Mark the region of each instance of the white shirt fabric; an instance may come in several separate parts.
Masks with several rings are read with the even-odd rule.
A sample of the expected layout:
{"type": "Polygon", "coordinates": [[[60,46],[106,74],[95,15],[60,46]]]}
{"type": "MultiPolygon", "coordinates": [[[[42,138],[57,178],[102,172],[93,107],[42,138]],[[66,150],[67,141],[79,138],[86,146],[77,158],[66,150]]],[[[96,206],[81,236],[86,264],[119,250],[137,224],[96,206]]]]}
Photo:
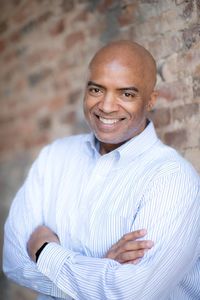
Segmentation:
{"type": "Polygon", "coordinates": [[[153,125],[151,121],[143,132],[117,149],[102,156],[98,153],[93,134],[74,136],[58,140],[51,145],[44,148],[31,169],[28,178],[14,199],[5,227],[4,262],[4,270],[8,277],[20,284],[38,291],[40,300],[61,299],[93,300],[172,299],[181,300],[200,299],[200,181],[199,177],[190,164],[183,159],[176,151],[165,145],[157,138],[153,125]],[[120,264],[113,260],[103,258],[108,249],[126,233],[143,228],[147,229],[148,235],[144,238],[153,240],[155,245],[142,259],[137,265],[129,264],[120,264]],[[27,254],[26,245],[32,231],[40,224],[48,225],[58,236],[62,245],[54,243],[49,243],[40,254],[37,264],[31,261],[27,254]]]}

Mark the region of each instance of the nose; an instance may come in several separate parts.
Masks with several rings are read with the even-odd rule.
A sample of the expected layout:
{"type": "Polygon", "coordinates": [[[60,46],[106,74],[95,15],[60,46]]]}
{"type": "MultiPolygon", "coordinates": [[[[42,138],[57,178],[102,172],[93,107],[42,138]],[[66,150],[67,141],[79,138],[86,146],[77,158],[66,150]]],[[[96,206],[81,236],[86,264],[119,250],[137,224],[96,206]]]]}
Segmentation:
{"type": "Polygon", "coordinates": [[[118,110],[118,106],[116,96],[111,93],[106,93],[99,103],[98,108],[104,112],[106,113],[110,113],[114,112],[118,110]]]}

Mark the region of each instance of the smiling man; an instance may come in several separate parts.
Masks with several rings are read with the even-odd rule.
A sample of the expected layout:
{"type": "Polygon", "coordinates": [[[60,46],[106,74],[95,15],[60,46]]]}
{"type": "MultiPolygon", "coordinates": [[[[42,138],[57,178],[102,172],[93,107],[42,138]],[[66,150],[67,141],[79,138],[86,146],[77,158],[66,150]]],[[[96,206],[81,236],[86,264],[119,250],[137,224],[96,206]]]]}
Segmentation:
{"type": "Polygon", "coordinates": [[[156,76],[156,64],[150,53],[139,44],[129,41],[118,41],[109,44],[98,51],[89,64],[84,101],[84,113],[92,132],[89,134],[69,137],[59,140],[44,148],[31,169],[28,178],[14,199],[5,227],[4,262],[4,270],[8,277],[22,285],[38,291],[39,299],[116,300],[158,300],[165,299],[188,300],[200,298],[200,183],[198,175],[189,163],[184,160],[175,150],[165,145],[158,139],[153,124],[147,117],[149,111],[153,106],[158,95],[155,90],[156,76]]]}
{"type": "Polygon", "coordinates": [[[100,142],[100,152],[104,154],[116,148],[136,135],[143,131],[146,126],[147,118],[147,112],[153,105],[157,97],[157,93],[154,89],[156,78],[156,65],[152,56],[143,48],[137,44],[128,43],[121,43],[112,44],[100,50],[92,60],[89,67],[88,82],[84,102],[84,109],[86,118],[90,126],[96,137],[100,142]]]}

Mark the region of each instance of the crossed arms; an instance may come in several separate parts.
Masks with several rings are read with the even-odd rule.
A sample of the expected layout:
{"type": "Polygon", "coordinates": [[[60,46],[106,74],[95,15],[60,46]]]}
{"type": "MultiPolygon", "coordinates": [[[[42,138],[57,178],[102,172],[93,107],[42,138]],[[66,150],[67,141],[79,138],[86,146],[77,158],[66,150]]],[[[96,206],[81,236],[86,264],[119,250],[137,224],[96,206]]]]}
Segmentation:
{"type": "MultiPolygon", "coordinates": [[[[4,269],[8,277],[22,285],[29,287],[43,294],[66,299],[70,296],[76,299],[107,299],[111,300],[118,299],[155,299],[168,296],[194,265],[198,256],[200,223],[199,222],[199,204],[197,200],[199,196],[199,187],[190,182],[175,169],[173,173],[154,179],[151,187],[141,200],[142,205],[134,222],[132,231],[146,227],[148,231],[147,238],[154,241],[154,247],[146,253],[138,264],[122,263],[130,260],[129,253],[130,241],[123,238],[108,251],[106,258],[87,257],[67,249],[62,246],[52,230],[47,231],[51,242],[45,247],[40,256],[37,265],[34,261],[35,250],[39,248],[44,239],[37,237],[44,234],[39,226],[38,232],[34,229],[44,222],[41,205],[42,201],[42,196],[38,182],[30,176],[24,187],[20,190],[12,206],[5,228],[4,263],[4,269]],[[30,181],[34,188],[34,196],[30,192],[29,187],[30,181]]],[[[138,250],[147,248],[140,245],[138,250]]],[[[131,241],[131,250],[134,245],[131,241]]],[[[132,259],[137,259],[138,255],[132,259]]]]}

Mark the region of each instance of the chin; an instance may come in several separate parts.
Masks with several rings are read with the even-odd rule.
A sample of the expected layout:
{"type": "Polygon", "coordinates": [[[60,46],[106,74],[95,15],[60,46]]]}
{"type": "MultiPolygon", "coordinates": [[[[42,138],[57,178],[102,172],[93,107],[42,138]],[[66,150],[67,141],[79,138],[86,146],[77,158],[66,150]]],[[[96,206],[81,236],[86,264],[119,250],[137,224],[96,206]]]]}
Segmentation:
{"type": "Polygon", "coordinates": [[[116,145],[125,143],[128,140],[124,139],[119,139],[119,136],[118,138],[112,137],[114,138],[110,137],[106,137],[95,133],[95,135],[98,141],[105,144],[109,144],[116,145]]]}

